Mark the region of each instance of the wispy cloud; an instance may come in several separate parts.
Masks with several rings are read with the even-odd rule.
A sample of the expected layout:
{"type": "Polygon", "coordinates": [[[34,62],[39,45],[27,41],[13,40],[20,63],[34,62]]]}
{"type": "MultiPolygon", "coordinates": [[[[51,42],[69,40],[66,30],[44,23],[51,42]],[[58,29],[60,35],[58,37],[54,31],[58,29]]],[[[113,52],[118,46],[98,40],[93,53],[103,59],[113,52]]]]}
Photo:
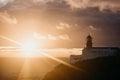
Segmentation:
{"type": "Polygon", "coordinates": [[[49,33],[48,38],[50,40],[71,40],[69,36],[67,34],[57,35],[58,36],[50,35],[49,33]]]}
{"type": "Polygon", "coordinates": [[[37,33],[35,33],[33,34],[34,38],[42,40],[71,40],[69,36],[70,35],[65,34],[59,35],[56,36],[51,34],[44,35],[40,35],[37,33]]]}
{"type": "Polygon", "coordinates": [[[59,30],[69,29],[71,26],[69,24],[62,22],[60,23],[58,23],[60,24],[55,27],[59,30]]]}
{"type": "Polygon", "coordinates": [[[120,5],[118,4],[120,4],[120,0],[114,0],[116,1],[112,0],[65,0],[69,3],[67,4],[70,4],[72,8],[81,8],[94,7],[99,7],[100,10],[109,9],[113,10],[111,11],[119,10],[120,9],[120,5]]]}
{"type": "Polygon", "coordinates": [[[50,34],[47,35],[48,40],[58,40],[58,37],[50,34]]]}
{"type": "Polygon", "coordinates": [[[70,37],[66,34],[62,35],[60,35],[59,38],[63,40],[71,40],[70,37]]]}
{"type": "Polygon", "coordinates": [[[8,13],[7,11],[3,11],[5,12],[1,12],[0,15],[0,21],[4,23],[15,24],[16,24],[18,23],[17,19],[9,14],[8,13]]]}
{"type": "Polygon", "coordinates": [[[96,31],[100,31],[102,29],[98,28],[95,27],[91,25],[88,27],[92,30],[96,31]]]}

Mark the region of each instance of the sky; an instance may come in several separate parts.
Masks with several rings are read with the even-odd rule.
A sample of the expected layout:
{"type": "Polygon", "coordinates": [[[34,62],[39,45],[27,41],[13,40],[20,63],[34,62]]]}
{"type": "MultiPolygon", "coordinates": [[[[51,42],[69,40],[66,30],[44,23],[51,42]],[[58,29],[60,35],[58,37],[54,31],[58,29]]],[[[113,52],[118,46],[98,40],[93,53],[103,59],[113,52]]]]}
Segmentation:
{"type": "Polygon", "coordinates": [[[0,46],[8,46],[15,45],[13,46],[19,45],[15,42],[25,43],[23,42],[31,40],[33,41],[38,43],[37,44],[41,47],[52,48],[74,48],[85,47],[86,42],[86,38],[88,34],[91,34],[93,38],[93,42],[94,46],[103,46],[120,47],[120,39],[119,34],[120,36],[120,0],[0,0],[0,46]]]}

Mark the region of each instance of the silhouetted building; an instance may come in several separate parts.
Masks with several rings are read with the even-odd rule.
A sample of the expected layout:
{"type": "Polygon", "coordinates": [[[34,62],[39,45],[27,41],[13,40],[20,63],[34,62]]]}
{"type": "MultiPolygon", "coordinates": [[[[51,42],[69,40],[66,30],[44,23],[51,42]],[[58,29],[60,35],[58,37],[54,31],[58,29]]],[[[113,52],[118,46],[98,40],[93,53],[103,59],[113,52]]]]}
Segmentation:
{"type": "Polygon", "coordinates": [[[86,47],[88,48],[92,48],[92,38],[90,34],[88,35],[86,41],[87,39],[86,47]]]}
{"type": "Polygon", "coordinates": [[[116,47],[93,47],[92,39],[91,35],[88,35],[86,41],[86,46],[82,51],[82,55],[71,55],[70,58],[70,63],[73,63],[83,60],[91,59],[99,57],[104,57],[111,56],[115,56],[119,55],[120,51],[120,48],[116,47]]]}

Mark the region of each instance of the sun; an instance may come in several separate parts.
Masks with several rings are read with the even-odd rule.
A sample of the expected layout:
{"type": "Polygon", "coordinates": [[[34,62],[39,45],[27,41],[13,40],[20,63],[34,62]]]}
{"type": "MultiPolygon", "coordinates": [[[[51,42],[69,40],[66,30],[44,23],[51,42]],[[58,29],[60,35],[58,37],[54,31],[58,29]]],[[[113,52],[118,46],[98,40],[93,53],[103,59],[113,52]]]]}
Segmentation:
{"type": "Polygon", "coordinates": [[[21,47],[23,53],[25,57],[30,57],[34,56],[37,50],[37,44],[36,43],[31,41],[28,41],[24,43],[21,47]]]}
{"type": "Polygon", "coordinates": [[[36,45],[32,43],[26,43],[28,44],[24,44],[22,47],[22,50],[26,52],[34,52],[36,49],[36,45]]]}

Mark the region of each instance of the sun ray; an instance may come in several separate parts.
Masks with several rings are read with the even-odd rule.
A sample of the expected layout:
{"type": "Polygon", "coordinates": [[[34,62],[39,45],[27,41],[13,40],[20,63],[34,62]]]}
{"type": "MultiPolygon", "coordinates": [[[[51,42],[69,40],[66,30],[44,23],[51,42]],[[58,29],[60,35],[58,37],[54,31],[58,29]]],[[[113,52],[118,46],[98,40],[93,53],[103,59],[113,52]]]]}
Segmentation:
{"type": "Polygon", "coordinates": [[[48,53],[41,52],[41,54],[47,57],[60,63],[72,68],[76,70],[82,71],[85,72],[87,72],[75,66],[68,63],[64,61],[59,59],[47,54],[48,53]]]}
{"type": "Polygon", "coordinates": [[[20,71],[18,78],[18,80],[26,79],[32,77],[30,76],[31,74],[31,67],[30,69],[31,65],[30,59],[26,58],[20,71]]]}
{"type": "Polygon", "coordinates": [[[5,36],[0,35],[0,38],[2,38],[9,41],[18,45],[23,45],[17,41],[16,41],[5,36]]]}

